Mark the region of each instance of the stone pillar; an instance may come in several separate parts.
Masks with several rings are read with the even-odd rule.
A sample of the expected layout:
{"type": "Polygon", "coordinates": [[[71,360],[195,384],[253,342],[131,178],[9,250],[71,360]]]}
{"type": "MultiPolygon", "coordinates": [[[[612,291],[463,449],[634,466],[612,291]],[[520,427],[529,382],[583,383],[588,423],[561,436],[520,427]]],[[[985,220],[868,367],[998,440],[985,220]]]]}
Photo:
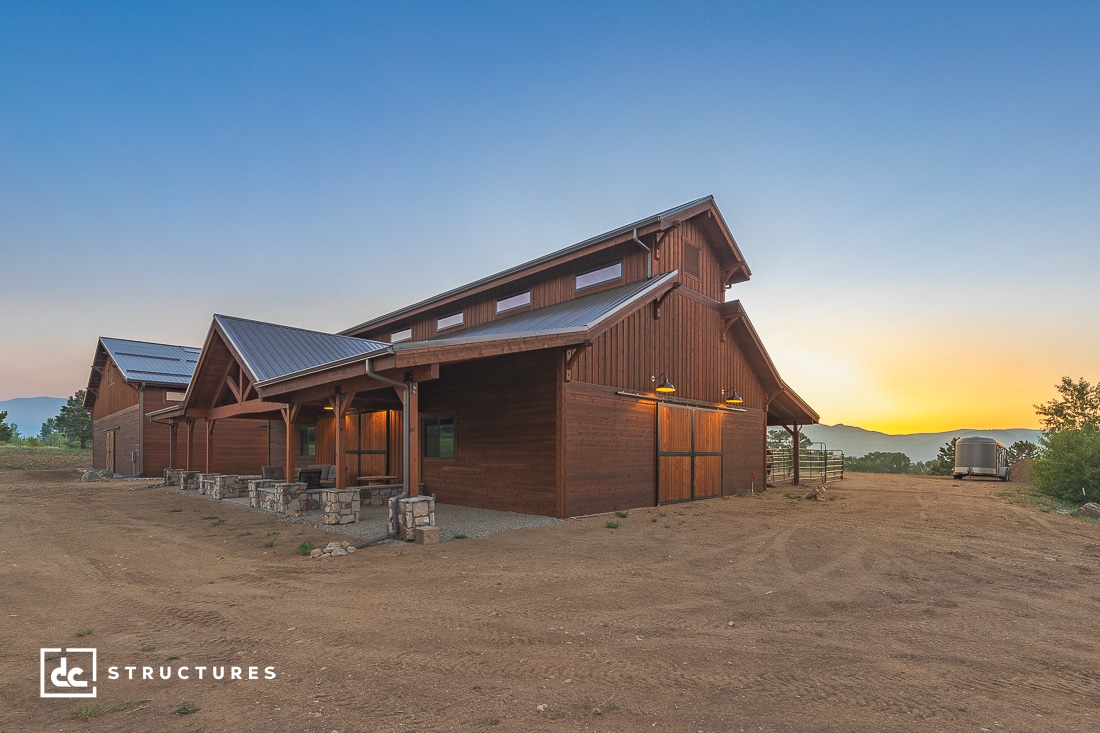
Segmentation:
{"type": "Polygon", "coordinates": [[[418,496],[399,499],[391,499],[389,503],[389,518],[392,526],[395,512],[397,519],[397,538],[404,541],[414,541],[416,528],[435,526],[435,499],[430,496],[418,496]]]}
{"type": "Polygon", "coordinates": [[[323,489],[321,493],[321,500],[322,522],[332,525],[358,522],[360,513],[360,492],[352,488],[350,489],[323,489]]]}

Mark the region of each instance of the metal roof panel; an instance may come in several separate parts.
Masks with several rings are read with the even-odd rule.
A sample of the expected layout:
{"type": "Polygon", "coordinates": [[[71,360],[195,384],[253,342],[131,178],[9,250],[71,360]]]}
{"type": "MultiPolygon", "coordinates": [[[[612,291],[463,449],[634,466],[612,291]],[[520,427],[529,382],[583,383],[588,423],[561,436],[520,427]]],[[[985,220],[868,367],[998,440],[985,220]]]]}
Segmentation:
{"type": "Polygon", "coordinates": [[[368,354],[390,346],[380,342],[215,314],[215,320],[257,382],[263,382],[345,359],[368,354]]]}
{"type": "Polygon", "coordinates": [[[186,386],[190,380],[198,360],[200,352],[198,348],[102,337],[100,341],[118,367],[126,381],[186,386]]]}

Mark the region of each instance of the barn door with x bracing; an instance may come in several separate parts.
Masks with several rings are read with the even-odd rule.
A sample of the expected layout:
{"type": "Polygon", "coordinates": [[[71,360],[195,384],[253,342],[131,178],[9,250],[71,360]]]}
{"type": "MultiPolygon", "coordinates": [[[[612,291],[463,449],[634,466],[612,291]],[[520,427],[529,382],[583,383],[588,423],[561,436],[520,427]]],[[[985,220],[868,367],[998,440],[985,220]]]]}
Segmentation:
{"type": "Polygon", "coordinates": [[[721,414],[713,410],[660,404],[657,413],[658,504],[718,496],[721,492],[721,414]]]}

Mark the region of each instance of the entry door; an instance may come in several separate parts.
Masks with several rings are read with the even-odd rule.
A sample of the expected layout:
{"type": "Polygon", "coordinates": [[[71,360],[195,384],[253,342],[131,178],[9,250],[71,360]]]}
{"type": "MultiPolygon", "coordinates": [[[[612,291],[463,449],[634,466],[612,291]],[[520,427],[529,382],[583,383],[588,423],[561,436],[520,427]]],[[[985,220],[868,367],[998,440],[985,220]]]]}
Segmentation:
{"type": "Polygon", "coordinates": [[[718,496],[721,492],[721,414],[716,411],[662,404],[658,406],[657,452],[658,470],[658,504],[718,496]]]}
{"type": "Polygon", "coordinates": [[[106,447],[106,459],[105,468],[113,473],[115,472],[115,446],[116,430],[111,430],[106,432],[105,431],[106,447]]]}

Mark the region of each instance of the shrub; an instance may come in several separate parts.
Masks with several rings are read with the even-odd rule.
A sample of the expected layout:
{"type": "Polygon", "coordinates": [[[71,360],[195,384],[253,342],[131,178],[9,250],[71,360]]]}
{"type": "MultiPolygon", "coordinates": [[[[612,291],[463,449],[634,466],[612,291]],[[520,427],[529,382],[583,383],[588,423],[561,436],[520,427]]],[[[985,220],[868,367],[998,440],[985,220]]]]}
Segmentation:
{"type": "Polygon", "coordinates": [[[311,541],[306,540],[299,544],[297,550],[298,555],[308,556],[313,549],[313,545],[311,541]]]}
{"type": "Polygon", "coordinates": [[[1044,451],[1033,462],[1034,485],[1037,490],[1052,497],[1081,505],[1088,501],[1100,501],[1100,429],[1087,426],[1081,429],[1071,429],[1045,433],[1040,439],[1044,451]]]}

